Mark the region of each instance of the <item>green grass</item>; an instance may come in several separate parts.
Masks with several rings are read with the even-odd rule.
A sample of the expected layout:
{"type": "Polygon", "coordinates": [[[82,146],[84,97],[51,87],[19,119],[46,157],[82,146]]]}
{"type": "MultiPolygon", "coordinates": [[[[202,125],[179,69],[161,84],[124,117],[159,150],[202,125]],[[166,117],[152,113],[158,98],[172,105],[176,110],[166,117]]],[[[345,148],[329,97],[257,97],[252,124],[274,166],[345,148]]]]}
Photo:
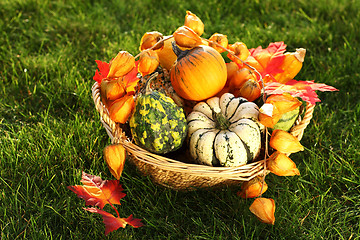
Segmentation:
{"type": "Polygon", "coordinates": [[[358,30],[360,19],[360,2],[355,0],[283,1],[190,1],[129,1],[3,0],[0,4],[0,232],[0,239],[85,239],[89,236],[98,239],[360,239],[360,154],[358,149],[360,142],[359,66],[360,36],[358,30]],[[82,171],[100,176],[104,179],[113,179],[103,159],[102,150],[110,141],[100,122],[91,97],[92,77],[96,68],[95,59],[109,61],[120,50],[126,50],[133,54],[138,54],[138,44],[144,32],[156,30],[169,35],[182,24],[186,9],[196,13],[205,23],[205,38],[218,31],[227,35],[230,42],[243,41],[248,47],[267,46],[270,42],[285,41],[289,52],[300,46],[308,49],[303,68],[296,80],[315,80],[338,88],[340,92],[318,93],[323,102],[317,104],[313,118],[301,142],[307,150],[291,155],[302,175],[295,177],[278,177],[271,174],[266,177],[269,189],[264,195],[276,201],[275,226],[260,223],[248,209],[253,200],[241,200],[236,194],[240,187],[210,191],[178,192],[155,185],[130,164],[126,165],[121,181],[127,194],[118,209],[122,217],[133,215],[144,220],[145,226],[137,229],[129,227],[116,231],[105,237],[101,217],[83,210],[84,202],[65,186],[79,184],[82,171]]]}

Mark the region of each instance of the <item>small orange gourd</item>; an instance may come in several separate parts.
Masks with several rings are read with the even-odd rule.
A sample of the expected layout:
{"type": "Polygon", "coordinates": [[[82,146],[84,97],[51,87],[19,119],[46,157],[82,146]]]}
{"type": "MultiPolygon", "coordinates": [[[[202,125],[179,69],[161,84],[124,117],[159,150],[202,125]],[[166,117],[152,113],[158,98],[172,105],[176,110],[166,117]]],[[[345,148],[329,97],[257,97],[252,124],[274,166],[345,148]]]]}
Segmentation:
{"type": "Polygon", "coordinates": [[[173,49],[178,58],[177,59],[170,72],[170,76],[171,82],[176,93],[187,100],[200,101],[212,97],[222,90],[226,83],[227,77],[227,70],[225,62],[221,54],[211,47],[201,45],[188,50],[183,51],[173,42],[173,49]]]}
{"type": "Polygon", "coordinates": [[[229,84],[230,88],[239,89],[240,89],[245,82],[250,79],[256,80],[257,79],[255,74],[250,70],[247,68],[238,68],[233,74],[229,80],[229,84]]]}
{"type": "Polygon", "coordinates": [[[238,94],[233,94],[236,96],[240,96],[245,98],[249,101],[251,102],[255,100],[261,96],[261,88],[258,82],[257,81],[253,79],[249,79],[243,84],[237,93],[238,94]]]}

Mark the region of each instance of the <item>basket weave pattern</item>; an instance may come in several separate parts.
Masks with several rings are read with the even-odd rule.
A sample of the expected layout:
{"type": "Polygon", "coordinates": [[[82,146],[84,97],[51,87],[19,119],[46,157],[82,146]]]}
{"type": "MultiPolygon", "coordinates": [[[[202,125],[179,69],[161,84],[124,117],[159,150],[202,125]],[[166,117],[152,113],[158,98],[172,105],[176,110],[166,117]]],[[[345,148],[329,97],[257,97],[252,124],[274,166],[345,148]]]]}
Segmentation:
{"type": "MultiPolygon", "coordinates": [[[[153,182],[177,190],[194,190],[198,188],[207,188],[219,186],[239,184],[244,181],[248,181],[257,176],[264,174],[265,160],[258,161],[248,164],[236,167],[215,167],[197,164],[191,164],[158,155],[147,151],[134,144],[125,134],[120,125],[111,120],[107,109],[101,100],[100,91],[100,85],[96,82],[92,87],[92,95],[96,109],[100,115],[100,119],[113,144],[122,144],[130,156],[129,160],[134,163],[143,174],[150,176],[153,182]]],[[[311,120],[315,105],[307,104],[303,118],[299,117],[290,131],[291,134],[301,140],[305,129],[311,120]]]]}

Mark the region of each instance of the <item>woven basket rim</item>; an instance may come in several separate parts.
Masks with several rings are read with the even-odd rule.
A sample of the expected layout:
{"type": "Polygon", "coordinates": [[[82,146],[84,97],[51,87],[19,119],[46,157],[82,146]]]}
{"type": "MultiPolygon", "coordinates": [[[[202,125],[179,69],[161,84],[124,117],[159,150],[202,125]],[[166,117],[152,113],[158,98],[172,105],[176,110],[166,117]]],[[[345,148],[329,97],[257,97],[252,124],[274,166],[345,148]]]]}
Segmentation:
{"type": "MultiPolygon", "coordinates": [[[[107,109],[101,100],[100,91],[100,83],[95,82],[92,87],[92,97],[94,101],[96,109],[100,115],[100,120],[102,123],[113,144],[122,144],[131,156],[133,161],[137,161],[154,166],[165,171],[169,171],[203,177],[212,178],[219,178],[227,180],[231,180],[248,181],[257,176],[262,175],[267,173],[265,169],[265,159],[235,167],[217,167],[204,165],[193,163],[186,163],[152,153],[134,144],[125,134],[120,125],[111,120],[107,109]]],[[[310,122],[314,109],[314,105],[308,103],[306,106],[305,113],[303,118],[299,117],[295,124],[289,132],[300,140],[301,140],[305,129],[310,122]]]]}

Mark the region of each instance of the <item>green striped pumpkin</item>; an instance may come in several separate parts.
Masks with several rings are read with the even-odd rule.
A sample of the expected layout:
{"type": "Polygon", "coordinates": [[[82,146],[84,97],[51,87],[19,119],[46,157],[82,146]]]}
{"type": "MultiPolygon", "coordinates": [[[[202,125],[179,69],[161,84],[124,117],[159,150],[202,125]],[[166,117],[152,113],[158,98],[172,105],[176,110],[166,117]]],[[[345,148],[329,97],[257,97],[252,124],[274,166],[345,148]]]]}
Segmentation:
{"type": "Polygon", "coordinates": [[[253,102],[249,102],[244,98],[237,98],[232,94],[226,93],[219,97],[214,97],[209,99],[205,102],[201,102],[194,106],[193,111],[187,116],[188,130],[188,138],[191,156],[197,162],[208,165],[217,166],[237,166],[242,165],[256,158],[259,154],[261,146],[261,127],[258,118],[259,110],[257,105],[253,102]]]}
{"type": "Polygon", "coordinates": [[[131,133],[136,145],[137,145],[151,152],[159,154],[164,154],[176,150],[181,147],[185,138],[186,138],[187,128],[186,118],[183,109],[176,105],[174,101],[163,93],[150,89],[150,82],[152,78],[149,79],[145,86],[145,91],[137,97],[134,111],[129,122],[131,133]]]}

